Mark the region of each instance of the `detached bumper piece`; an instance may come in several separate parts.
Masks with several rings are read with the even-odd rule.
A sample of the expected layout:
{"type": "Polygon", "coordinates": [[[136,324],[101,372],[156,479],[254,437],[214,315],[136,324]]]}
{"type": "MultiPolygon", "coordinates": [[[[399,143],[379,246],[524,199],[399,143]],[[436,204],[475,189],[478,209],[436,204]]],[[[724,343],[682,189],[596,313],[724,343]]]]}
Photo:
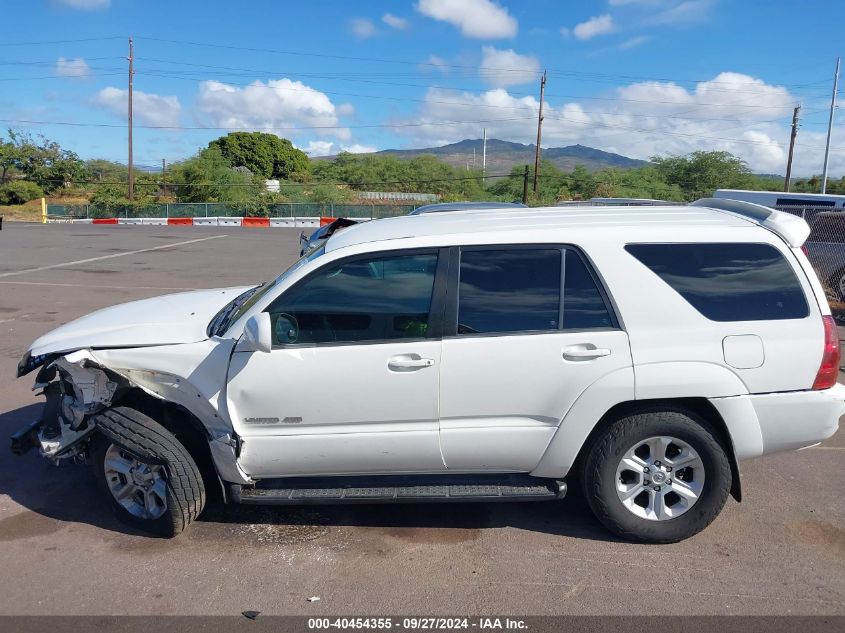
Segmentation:
{"type": "Polygon", "coordinates": [[[20,430],[11,436],[11,450],[13,454],[19,456],[23,455],[33,448],[40,447],[40,441],[38,436],[38,432],[42,424],[42,420],[37,420],[26,427],[20,430]]]}
{"type": "Polygon", "coordinates": [[[566,484],[562,481],[538,478],[525,475],[495,477],[483,476],[438,476],[289,478],[262,481],[254,489],[235,485],[230,486],[231,500],[242,504],[269,505],[340,504],[345,503],[416,503],[522,501],[535,501],[561,499],[566,495],[566,484]]]}

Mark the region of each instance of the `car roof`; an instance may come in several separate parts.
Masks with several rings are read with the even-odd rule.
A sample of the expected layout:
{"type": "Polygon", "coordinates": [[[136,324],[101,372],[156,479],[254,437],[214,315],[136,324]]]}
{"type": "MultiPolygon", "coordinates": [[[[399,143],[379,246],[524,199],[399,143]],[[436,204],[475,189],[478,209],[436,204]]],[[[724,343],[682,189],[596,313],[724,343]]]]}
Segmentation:
{"type": "Polygon", "coordinates": [[[326,250],[330,251],[359,244],[424,236],[455,236],[458,243],[463,236],[481,232],[490,233],[536,230],[545,233],[552,230],[571,228],[641,228],[645,225],[670,227],[675,226],[725,226],[746,227],[755,224],[737,215],[705,207],[677,205],[640,207],[622,206],[546,207],[525,209],[475,210],[401,216],[374,220],[350,227],[332,236],[327,243],[326,250]]]}
{"type": "Polygon", "coordinates": [[[418,207],[409,214],[414,215],[439,212],[446,212],[479,209],[518,208],[528,208],[523,203],[512,203],[492,201],[477,201],[475,202],[462,202],[440,203],[426,205],[418,207]]]}

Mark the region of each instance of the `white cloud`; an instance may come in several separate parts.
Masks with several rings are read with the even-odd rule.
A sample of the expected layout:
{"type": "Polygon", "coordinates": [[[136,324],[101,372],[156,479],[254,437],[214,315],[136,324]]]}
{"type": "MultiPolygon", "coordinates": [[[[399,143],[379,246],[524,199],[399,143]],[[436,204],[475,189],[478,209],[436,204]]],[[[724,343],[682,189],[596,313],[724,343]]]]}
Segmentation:
{"type": "Polygon", "coordinates": [[[54,0],[57,4],[80,10],[95,10],[108,8],[111,4],[111,0],[54,0]]]}
{"type": "Polygon", "coordinates": [[[635,36],[619,44],[618,48],[621,50],[628,50],[642,45],[646,43],[651,39],[647,36],[635,36]]]}
{"type": "Polygon", "coordinates": [[[569,38],[572,34],[572,30],[567,27],[560,27],[559,31],[562,37],[567,38],[569,38]]]}
{"type": "Polygon", "coordinates": [[[447,22],[458,27],[463,35],[470,38],[483,39],[510,38],[516,36],[518,29],[517,20],[510,15],[506,9],[491,0],[419,0],[416,5],[416,9],[422,14],[437,20],[447,22]]]}
{"type": "Polygon", "coordinates": [[[339,144],[329,141],[312,140],[305,146],[300,148],[311,157],[336,155],[341,152],[358,153],[370,153],[378,151],[377,147],[354,143],[349,145],[343,144],[339,144]]]}
{"type": "Polygon", "coordinates": [[[351,145],[342,145],[340,150],[354,154],[359,153],[372,153],[378,151],[376,147],[356,143],[351,145]]]}
{"type": "Polygon", "coordinates": [[[540,64],[537,58],[529,55],[520,55],[511,49],[501,50],[491,46],[483,46],[482,51],[482,59],[479,71],[482,78],[490,85],[502,87],[534,82],[540,69],[540,64]]]}
{"type": "MultiPolygon", "coordinates": [[[[177,96],[164,96],[137,90],[133,91],[133,114],[142,125],[178,127],[180,124],[181,105],[177,96]]],[[[93,98],[94,104],[122,117],[126,117],[128,90],[114,87],[108,87],[99,91],[93,98]]]]}
{"type": "Polygon", "coordinates": [[[355,18],[350,21],[350,27],[354,36],[360,39],[365,39],[373,36],[376,32],[376,28],[372,22],[363,18],[355,18]]]}
{"type": "MultiPolygon", "coordinates": [[[[266,82],[256,81],[245,87],[234,86],[212,80],[201,83],[197,99],[197,110],[200,117],[214,126],[233,129],[243,128],[272,131],[276,128],[300,126],[330,126],[324,130],[315,130],[318,135],[349,139],[349,128],[338,127],[340,112],[349,112],[350,105],[335,106],[327,95],[300,82],[283,78],[266,82]]],[[[279,135],[292,135],[292,132],[279,129],[279,135]]]]}
{"type": "Polygon", "coordinates": [[[607,13],[602,15],[593,17],[586,21],[575,26],[573,30],[573,33],[577,39],[582,40],[590,39],[596,36],[610,33],[616,30],[612,16],[607,13]]]}
{"type": "Polygon", "coordinates": [[[327,156],[332,154],[332,148],[335,144],[330,141],[311,140],[306,146],[299,148],[310,156],[327,156]]]}
{"type": "Polygon", "coordinates": [[[650,21],[651,24],[658,25],[678,25],[696,23],[703,21],[709,18],[710,10],[713,5],[713,0],[685,0],[656,14],[650,21]]]}
{"type": "Polygon", "coordinates": [[[390,13],[386,13],[381,18],[382,22],[383,22],[392,28],[399,30],[403,30],[407,29],[408,25],[408,20],[394,15],[390,13]]]}
{"type": "Polygon", "coordinates": [[[58,76],[72,78],[84,78],[88,77],[90,73],[90,69],[87,63],[83,58],[67,59],[63,57],[59,57],[56,66],[56,73],[58,76]]]}
{"type": "MultiPolygon", "coordinates": [[[[756,173],[784,173],[789,134],[789,119],[798,98],[786,89],[744,74],[724,72],[709,80],[685,86],[669,82],[639,82],[620,87],[610,94],[616,100],[556,102],[548,98],[544,111],[543,140],[546,147],[564,146],[577,143],[641,159],[657,155],[685,154],[699,150],[727,151],[746,160],[756,173]]],[[[536,138],[537,99],[533,96],[517,97],[502,88],[476,93],[432,88],[425,94],[425,102],[414,116],[392,122],[422,124],[414,127],[395,127],[393,133],[406,137],[408,145],[420,147],[450,143],[466,138],[480,138],[480,119],[486,119],[488,137],[529,144],[536,138]]],[[[821,172],[825,131],[802,128],[796,144],[794,174],[800,176],[821,172]]],[[[837,177],[845,172],[845,147],[837,148],[835,142],[831,154],[831,173],[837,177]]],[[[845,125],[833,130],[837,138],[845,138],[845,125]]]]}
{"type": "Polygon", "coordinates": [[[421,66],[421,69],[427,71],[433,69],[445,73],[449,73],[449,65],[446,60],[436,55],[430,55],[421,66]]]}

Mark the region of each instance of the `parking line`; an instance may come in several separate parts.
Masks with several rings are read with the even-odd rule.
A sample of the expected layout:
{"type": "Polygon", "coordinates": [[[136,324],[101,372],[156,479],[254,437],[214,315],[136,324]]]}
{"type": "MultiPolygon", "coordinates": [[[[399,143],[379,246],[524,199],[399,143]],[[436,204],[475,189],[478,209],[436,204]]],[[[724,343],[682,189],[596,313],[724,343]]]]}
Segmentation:
{"type": "Polygon", "coordinates": [[[159,250],[226,237],[226,235],[217,235],[190,240],[130,251],[68,262],[38,267],[3,273],[0,273],[0,278],[13,276],[81,264],[132,255],[159,250]]]}

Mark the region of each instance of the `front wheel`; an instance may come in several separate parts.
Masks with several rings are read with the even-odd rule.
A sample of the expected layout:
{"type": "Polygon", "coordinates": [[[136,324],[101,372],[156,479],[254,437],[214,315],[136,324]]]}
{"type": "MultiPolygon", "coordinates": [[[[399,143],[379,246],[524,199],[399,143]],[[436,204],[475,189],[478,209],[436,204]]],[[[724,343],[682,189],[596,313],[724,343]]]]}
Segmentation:
{"type": "Polygon", "coordinates": [[[126,407],[116,407],[99,414],[95,420],[102,433],[96,439],[91,453],[97,480],[109,499],[113,511],[119,520],[138,529],[160,536],[169,537],[177,535],[197,517],[204,507],[206,495],[201,474],[191,455],[173,434],[143,413],[126,407]]]}
{"type": "Polygon", "coordinates": [[[707,422],[689,413],[677,411],[655,411],[631,415],[614,422],[597,437],[588,449],[582,479],[585,495],[591,508],[599,520],[614,533],[629,540],[651,543],[670,543],[688,538],[702,530],[714,520],[724,506],[731,487],[731,467],[725,451],[707,422]]]}

